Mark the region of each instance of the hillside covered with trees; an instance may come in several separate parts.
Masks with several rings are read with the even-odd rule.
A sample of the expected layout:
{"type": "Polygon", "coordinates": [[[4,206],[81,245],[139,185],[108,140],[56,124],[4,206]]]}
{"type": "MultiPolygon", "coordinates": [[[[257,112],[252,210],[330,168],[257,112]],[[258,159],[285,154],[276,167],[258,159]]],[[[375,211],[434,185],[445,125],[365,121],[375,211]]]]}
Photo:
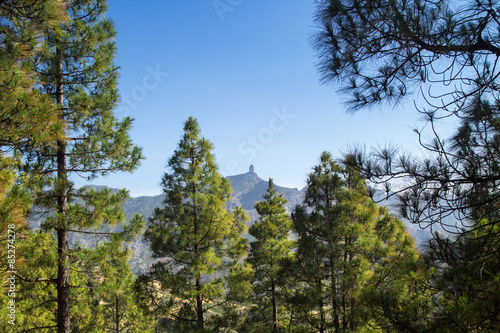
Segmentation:
{"type": "Polygon", "coordinates": [[[393,105],[419,89],[424,103],[414,105],[427,121],[431,133],[415,130],[426,156],[406,154],[391,146],[370,152],[356,146],[340,157],[324,151],[307,176],[304,190],[288,189],[258,178],[252,165],[246,175],[222,177],[211,141],[203,136],[200,123],[192,115],[184,122],[183,133],[160,179],[164,195],[154,198],[130,199],[126,190],[95,186],[75,187],[74,178],[90,180],[113,173],[131,172],[140,166],[143,151],[131,141],[132,118],[118,119],[114,111],[118,102],[115,32],[113,22],[106,17],[106,0],[14,0],[0,3],[0,261],[3,289],[0,295],[0,332],[447,332],[500,332],[499,210],[500,196],[500,101],[497,63],[500,56],[499,4],[495,1],[462,1],[459,5],[447,1],[353,0],[325,0],[316,2],[317,33],[312,41],[323,82],[339,84],[352,113],[377,105],[393,105]],[[142,237],[140,250],[152,257],[136,276],[130,268],[131,244],[142,237]],[[440,231],[418,248],[404,223],[440,231]],[[437,127],[445,120],[458,124],[450,137],[443,138],[437,127]],[[390,200],[398,211],[382,206],[383,200],[390,200]]]}

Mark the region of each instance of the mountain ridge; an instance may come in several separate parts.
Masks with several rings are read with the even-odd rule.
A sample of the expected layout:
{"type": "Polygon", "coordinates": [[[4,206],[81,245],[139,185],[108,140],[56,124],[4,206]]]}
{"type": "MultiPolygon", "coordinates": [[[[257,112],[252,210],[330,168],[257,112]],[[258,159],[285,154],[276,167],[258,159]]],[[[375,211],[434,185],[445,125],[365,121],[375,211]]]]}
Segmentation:
{"type": "MultiPolygon", "coordinates": [[[[229,204],[229,208],[239,206],[246,210],[250,218],[250,224],[258,219],[258,215],[254,207],[256,202],[261,201],[268,188],[269,180],[263,180],[255,173],[253,165],[250,165],[249,172],[240,175],[228,176],[227,178],[231,183],[233,190],[232,197],[234,201],[229,204]]],[[[301,203],[305,196],[305,189],[299,190],[296,188],[290,188],[284,187],[274,184],[275,189],[278,193],[282,193],[284,198],[288,201],[285,206],[290,213],[294,206],[301,203]]]]}
{"type": "MultiPolygon", "coordinates": [[[[259,216],[255,208],[255,202],[262,201],[267,190],[269,180],[265,180],[259,177],[255,171],[254,166],[251,164],[247,173],[225,177],[231,182],[231,186],[233,190],[232,196],[232,201],[228,202],[227,208],[231,210],[238,206],[242,207],[246,212],[249,217],[248,223],[249,226],[258,220],[259,216]]],[[[158,194],[160,195],[129,197],[122,206],[127,222],[131,220],[135,214],[143,215],[146,222],[153,213],[155,209],[163,206],[165,199],[165,194],[158,194]]],[[[127,247],[133,252],[129,261],[131,269],[135,274],[139,274],[147,270],[150,265],[154,260],[149,249],[149,244],[144,240],[144,236],[142,235],[131,242],[127,243],[127,247]]],[[[274,184],[275,189],[288,201],[285,206],[289,215],[293,210],[297,204],[302,204],[305,197],[306,188],[299,190],[296,188],[288,188],[274,184]]],[[[407,229],[419,246],[423,245],[431,237],[428,230],[423,230],[416,225],[405,223],[407,229]]],[[[90,185],[86,187],[97,189],[102,189],[107,186],[96,185],[90,185]]],[[[390,211],[395,211],[390,207],[391,203],[387,202],[380,205],[388,207],[390,211]]],[[[39,227],[41,221],[34,221],[33,226],[35,228],[39,227]]],[[[85,241],[84,237],[74,239],[80,241],[85,241]]],[[[110,188],[111,192],[117,189],[110,188]]]]}
{"type": "MultiPolygon", "coordinates": [[[[268,180],[261,179],[254,170],[253,165],[251,165],[247,173],[225,177],[231,182],[231,186],[233,190],[232,196],[232,201],[227,204],[229,209],[239,206],[246,210],[250,217],[250,224],[257,220],[257,215],[254,206],[257,201],[262,201],[268,187],[268,180]]],[[[131,219],[135,213],[142,215],[147,219],[153,214],[155,208],[161,207],[165,199],[165,194],[158,194],[160,195],[130,197],[122,207],[128,219],[131,219]]],[[[288,188],[274,184],[275,188],[289,202],[285,205],[290,212],[296,204],[302,203],[305,193],[305,189],[299,190],[296,188],[288,188]]],[[[101,186],[93,186],[91,187],[101,188],[101,186]]]]}
{"type": "MultiPolygon", "coordinates": [[[[247,173],[225,177],[231,182],[231,186],[233,190],[232,199],[228,204],[228,209],[232,209],[237,206],[242,207],[247,213],[250,219],[247,223],[249,226],[259,218],[254,206],[257,201],[262,201],[268,187],[268,181],[262,179],[255,172],[252,164],[247,173]]],[[[154,213],[154,209],[162,206],[165,199],[165,194],[150,196],[144,196],[132,197],[126,200],[122,207],[128,222],[136,214],[143,215],[146,220],[154,213]]],[[[154,261],[149,250],[149,245],[145,241],[143,236],[137,239],[127,245],[133,252],[129,262],[132,270],[136,274],[143,272],[149,267],[150,263],[154,261]]],[[[283,197],[289,201],[284,205],[290,213],[295,205],[302,203],[305,195],[305,189],[289,188],[281,186],[275,184],[275,188],[279,193],[283,193],[283,197]]]]}

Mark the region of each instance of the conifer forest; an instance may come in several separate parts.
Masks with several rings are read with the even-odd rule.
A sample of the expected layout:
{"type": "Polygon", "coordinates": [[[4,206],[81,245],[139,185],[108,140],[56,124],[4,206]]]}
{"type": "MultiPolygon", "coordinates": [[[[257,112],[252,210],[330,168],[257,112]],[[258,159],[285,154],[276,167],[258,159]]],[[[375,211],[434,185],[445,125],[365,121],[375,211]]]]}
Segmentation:
{"type": "MultiPolygon", "coordinates": [[[[253,214],[234,201],[236,181],[221,175],[211,140],[203,136],[203,123],[196,117],[186,116],[180,136],[169,156],[161,179],[162,201],[147,217],[138,209],[126,216],[124,209],[129,191],[101,186],[75,186],[75,178],[90,181],[114,173],[133,173],[147,156],[132,139],[133,118],[117,115],[119,67],[114,63],[117,50],[115,24],[107,16],[107,0],[0,0],[0,264],[3,289],[0,295],[0,332],[284,332],[454,332],[500,332],[500,2],[496,0],[314,0],[314,32],[309,44],[317,59],[318,84],[330,85],[344,96],[346,112],[362,114],[374,108],[392,108],[418,89],[424,102],[414,106],[424,120],[428,131],[414,130],[424,154],[412,154],[390,145],[376,150],[357,144],[334,156],[327,146],[303,177],[307,183],[297,203],[290,204],[272,177],[265,180],[265,194],[252,204],[253,214]],[[133,271],[130,263],[138,258],[129,245],[140,240],[152,258],[143,270],[133,271]],[[428,240],[418,246],[407,226],[417,226],[428,233],[428,240]],[[436,128],[443,122],[453,125],[451,133],[445,135],[436,128]]],[[[256,177],[252,164],[248,176],[256,177]]]]}

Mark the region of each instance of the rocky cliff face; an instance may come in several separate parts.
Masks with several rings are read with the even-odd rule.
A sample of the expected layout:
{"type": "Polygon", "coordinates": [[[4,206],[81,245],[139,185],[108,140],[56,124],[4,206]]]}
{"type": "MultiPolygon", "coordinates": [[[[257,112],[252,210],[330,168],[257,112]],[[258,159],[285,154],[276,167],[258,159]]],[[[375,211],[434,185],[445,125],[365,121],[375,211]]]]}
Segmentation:
{"type": "MultiPolygon", "coordinates": [[[[268,180],[263,180],[255,173],[253,165],[251,165],[248,173],[227,177],[231,182],[233,190],[233,202],[229,203],[229,207],[239,206],[245,209],[250,217],[249,225],[258,219],[258,215],[254,207],[256,202],[262,201],[268,187],[268,180]]],[[[294,188],[287,188],[274,184],[277,192],[282,193],[284,198],[289,202],[285,205],[289,213],[297,204],[301,204],[304,198],[305,191],[294,188]]]]}

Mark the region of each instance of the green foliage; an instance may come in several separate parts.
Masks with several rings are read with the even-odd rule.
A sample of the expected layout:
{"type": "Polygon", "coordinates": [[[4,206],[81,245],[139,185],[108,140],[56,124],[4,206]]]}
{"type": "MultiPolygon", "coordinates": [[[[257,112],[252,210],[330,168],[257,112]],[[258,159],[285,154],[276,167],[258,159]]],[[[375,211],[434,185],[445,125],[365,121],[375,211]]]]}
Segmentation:
{"type": "MultiPolygon", "coordinates": [[[[55,28],[64,17],[60,1],[49,0],[44,3],[20,0],[0,4],[0,15],[1,19],[0,28],[0,226],[3,231],[7,231],[9,225],[15,225],[14,229],[18,237],[24,237],[26,230],[25,215],[31,204],[31,199],[25,187],[20,184],[28,181],[29,175],[18,173],[21,155],[19,151],[51,143],[62,136],[61,126],[57,119],[55,105],[52,100],[41,92],[37,85],[37,74],[30,65],[37,54],[45,51],[39,44],[39,40],[43,35],[43,30],[47,28],[55,28]],[[7,155],[8,151],[15,153],[7,155]]],[[[6,270],[6,251],[1,254],[2,264],[2,272],[6,270]]],[[[1,247],[7,249],[7,239],[2,238],[1,247]]]]}
{"type": "Polygon", "coordinates": [[[425,100],[416,104],[427,123],[432,140],[424,140],[424,130],[416,130],[423,149],[427,151],[429,157],[424,159],[401,153],[395,146],[367,153],[359,149],[355,150],[357,166],[371,182],[385,185],[389,195],[399,194],[402,217],[418,224],[442,224],[448,231],[466,233],[483,218],[477,214],[487,208],[492,213],[498,208],[499,191],[496,183],[499,161],[498,146],[499,128],[498,68],[491,65],[497,62],[500,55],[497,13],[497,1],[464,1],[460,6],[447,1],[390,1],[384,0],[372,2],[331,0],[318,2],[317,21],[321,27],[314,44],[320,57],[320,69],[328,83],[337,78],[346,84],[347,91],[352,92],[354,109],[382,102],[392,102],[421,85],[425,100]],[[439,122],[446,118],[457,129],[448,139],[440,135],[439,122]],[[445,221],[451,216],[459,221],[458,229],[445,221]],[[391,185],[400,186],[391,193],[391,185]],[[469,84],[455,85],[458,80],[469,84]],[[427,91],[427,82],[432,84],[427,91]]]}
{"type": "Polygon", "coordinates": [[[28,233],[25,217],[32,203],[27,185],[38,177],[19,172],[20,161],[23,152],[50,144],[63,137],[54,102],[38,88],[38,76],[31,65],[37,54],[47,51],[38,43],[43,37],[43,30],[56,27],[64,17],[62,9],[62,2],[50,0],[44,2],[20,0],[0,3],[0,198],[0,226],[3,235],[0,239],[0,246],[4,249],[0,255],[3,292],[0,296],[1,315],[4,319],[0,325],[2,331],[15,331],[23,327],[30,327],[34,324],[40,326],[51,326],[53,305],[46,299],[52,297],[54,290],[50,282],[46,281],[36,286],[24,283],[22,276],[36,276],[50,268],[45,259],[52,258],[49,253],[40,263],[32,259],[45,250],[44,245],[52,240],[46,235],[28,233]],[[15,313],[7,308],[13,301],[15,305],[15,313]]]}
{"type": "MultiPolygon", "coordinates": [[[[17,197],[17,206],[9,204],[8,218],[21,221],[29,203],[25,200],[26,190],[31,190],[37,208],[47,215],[43,225],[45,233],[56,234],[57,240],[46,243],[56,255],[47,257],[53,259],[51,267],[37,271],[40,275],[22,280],[22,294],[27,295],[31,289],[25,284],[54,284],[56,295],[43,293],[36,297],[46,297],[40,304],[57,304],[56,311],[43,306],[27,319],[25,329],[57,325],[58,332],[68,332],[72,329],[81,332],[106,330],[102,316],[92,314],[94,301],[90,284],[93,278],[92,264],[113,253],[122,243],[137,234],[144,223],[137,217],[117,232],[111,232],[109,227],[125,220],[120,205],[128,197],[126,192],[111,193],[107,190],[98,191],[85,188],[75,191],[71,182],[72,177],[79,176],[88,179],[118,171],[130,171],[137,167],[141,158],[141,150],[133,145],[127,133],[131,126],[131,119],[116,120],[112,111],[118,99],[116,84],[117,70],[113,63],[115,48],[113,23],[105,18],[106,0],[74,0],[69,2],[55,1],[13,1],[0,5],[2,19],[0,64],[1,96],[0,137],[1,153],[12,149],[17,166],[22,165],[18,175],[3,175],[8,191],[1,191],[7,201],[17,197]],[[70,249],[69,240],[72,233],[82,233],[96,237],[93,251],[86,249],[79,244],[70,249]],[[12,177],[16,177],[19,185],[10,184],[12,177]],[[53,317],[50,322],[38,319],[53,317]]],[[[19,232],[19,236],[36,237],[19,232]]],[[[2,155],[2,164],[7,162],[2,155]]]]}
{"type": "Polygon", "coordinates": [[[429,249],[425,257],[428,265],[435,268],[429,281],[431,290],[439,296],[435,301],[438,309],[436,319],[431,327],[436,331],[443,327],[450,332],[455,331],[494,332],[500,330],[500,313],[498,305],[498,300],[500,296],[499,270],[500,264],[498,257],[498,226],[490,224],[488,220],[484,220],[480,223],[485,227],[463,237],[443,238],[438,236],[429,242],[429,249]]]}
{"type": "MultiPolygon", "coordinates": [[[[346,164],[342,167],[335,163],[329,153],[324,152],[321,156],[320,163],[309,176],[304,206],[297,206],[292,215],[295,230],[298,236],[297,260],[300,264],[296,269],[300,283],[290,301],[296,304],[297,310],[296,319],[302,325],[309,325],[311,329],[323,332],[330,330],[347,332],[369,330],[380,325],[376,313],[377,308],[369,306],[369,302],[363,299],[367,294],[382,293],[387,286],[393,287],[402,285],[408,278],[407,269],[416,265],[417,253],[413,241],[406,232],[402,223],[392,217],[383,209],[376,206],[367,194],[367,189],[361,175],[346,164]]],[[[402,297],[398,292],[393,295],[385,295],[402,297]]]]}
{"type": "Polygon", "coordinates": [[[370,261],[374,263],[372,267],[372,272],[366,287],[361,293],[360,298],[366,308],[367,315],[371,316],[374,320],[374,326],[378,327],[385,332],[422,332],[429,328],[429,319],[434,313],[434,307],[431,300],[428,296],[431,292],[427,284],[430,276],[415,249],[415,245],[401,221],[391,216],[385,208],[380,207],[374,231],[376,237],[374,249],[369,257],[370,261]]]}
{"type": "Polygon", "coordinates": [[[64,18],[61,1],[55,0],[48,0],[43,2],[20,0],[0,3],[0,16],[3,20],[0,24],[0,142],[0,153],[12,149],[24,150],[34,146],[53,141],[56,137],[63,138],[62,125],[58,122],[55,105],[49,96],[45,95],[39,85],[39,77],[32,65],[37,55],[47,51],[40,43],[45,29],[55,29],[64,18]]]}
{"type": "Polygon", "coordinates": [[[158,299],[154,305],[176,319],[175,326],[177,330],[205,330],[210,320],[209,309],[220,307],[224,302],[223,298],[225,287],[223,275],[228,273],[235,274],[240,261],[247,251],[247,241],[241,236],[246,230],[245,221],[246,217],[242,209],[235,209],[231,212],[227,211],[226,205],[231,193],[229,181],[219,175],[214,159],[210,142],[201,137],[197,121],[191,117],[185,123],[183,137],[168,164],[171,173],[165,173],[162,182],[166,196],[163,208],[156,209],[154,215],[150,218],[145,237],[151,244],[153,255],[162,259],[153,266],[148,278],[150,282],[144,286],[153,299],[158,299]],[[155,283],[159,283],[160,289],[169,295],[159,295],[155,288],[155,283]]]}
{"type": "Polygon", "coordinates": [[[109,332],[153,332],[154,324],[154,318],[149,314],[145,304],[141,302],[141,298],[137,294],[135,286],[136,279],[130,270],[126,260],[129,256],[128,250],[123,251],[118,251],[108,259],[100,263],[95,267],[97,279],[92,282],[95,284],[95,301],[102,312],[103,319],[109,332]]]}
{"type": "Polygon", "coordinates": [[[498,83],[498,68],[493,65],[500,54],[499,43],[498,1],[470,0],[460,2],[419,0],[406,1],[398,0],[355,1],[341,0],[322,0],[317,3],[316,19],[319,29],[312,43],[319,57],[318,67],[324,83],[331,83],[339,78],[344,86],[342,90],[352,96],[350,103],[354,110],[385,102],[396,103],[413,92],[420,86],[431,110],[449,111],[449,115],[481,96],[495,97],[498,83]],[[459,80],[463,80],[461,85],[454,85],[459,80]]]}
{"type": "Polygon", "coordinates": [[[38,232],[36,233],[25,233],[16,235],[15,248],[16,259],[15,268],[17,272],[13,280],[16,287],[15,297],[8,297],[9,285],[5,284],[7,277],[12,278],[13,274],[9,272],[2,274],[4,288],[1,296],[2,300],[1,304],[2,318],[14,319],[6,315],[11,311],[7,311],[7,306],[13,298],[15,302],[15,316],[14,325],[10,324],[7,320],[3,320],[0,324],[1,330],[5,332],[19,332],[25,329],[36,327],[55,326],[55,312],[57,308],[56,303],[54,299],[56,295],[56,289],[54,284],[50,280],[38,283],[30,283],[21,279],[31,280],[40,278],[49,274],[55,274],[55,268],[53,263],[56,259],[55,246],[53,237],[49,235],[38,232]]]}
{"type": "MultiPolygon", "coordinates": [[[[324,83],[341,77],[347,84],[353,110],[386,101],[398,101],[416,86],[443,83],[443,94],[420,110],[425,116],[436,139],[423,145],[434,157],[422,161],[386,148],[369,157],[357,150],[338,165],[327,152],[309,176],[305,203],[293,210],[293,237],[284,201],[270,179],[266,196],[255,207],[260,219],[249,230],[254,239],[247,259],[248,244],[244,238],[246,215],[242,208],[226,209],[231,195],[230,182],[219,175],[210,143],[201,137],[197,121],[190,117],[185,124],[184,135],[163,178],[165,202],[150,218],[146,237],[158,262],[136,282],[127,263],[129,254],[122,245],[135,237],[145,223],[137,214],[126,223],[122,205],[127,198],[127,191],[87,187],[75,190],[72,181],[76,175],[88,179],[119,171],[131,171],[139,165],[142,150],[133,145],[128,135],[132,119],[116,120],[112,111],[118,101],[113,22],[105,18],[106,0],[43,1],[14,0],[0,3],[0,228],[16,230],[16,273],[10,272],[8,252],[0,253],[0,265],[5,292],[0,295],[0,316],[7,319],[11,299],[8,278],[16,280],[16,327],[1,321],[0,331],[49,330],[84,332],[220,331],[357,332],[496,332],[500,330],[499,245],[499,109],[497,60],[499,56],[498,3],[479,0],[462,7],[442,1],[318,1],[317,21],[322,29],[313,44],[319,52],[324,83]],[[398,181],[402,217],[419,224],[439,223],[456,233],[455,237],[434,236],[422,261],[402,223],[369,199],[364,176],[379,184],[398,181]],[[448,141],[438,137],[437,120],[448,116],[458,117],[459,125],[448,141]],[[45,217],[41,231],[30,231],[25,217],[33,202],[45,217]],[[461,223],[446,225],[446,219],[453,215],[461,223]],[[84,242],[76,233],[90,236],[84,242]]],[[[256,190],[240,202],[253,204],[261,179],[251,172],[243,177],[233,177],[233,185],[243,191],[256,190]]],[[[10,239],[0,236],[0,247],[7,248],[10,239]]]]}
{"type": "MultiPolygon", "coordinates": [[[[15,225],[15,230],[20,235],[26,228],[25,215],[30,206],[31,201],[29,195],[26,190],[21,187],[17,184],[15,184],[16,176],[14,159],[0,155],[0,228],[5,231],[8,230],[8,225],[15,225]]],[[[2,260],[1,268],[7,261],[2,260]]],[[[4,248],[7,248],[7,243],[2,242],[2,245],[5,244],[4,248]]],[[[4,258],[2,253],[2,259],[4,258]]]]}
{"type": "Polygon", "coordinates": [[[415,130],[426,153],[425,159],[402,153],[393,147],[367,152],[355,148],[353,164],[373,183],[385,186],[387,196],[398,196],[401,216],[411,222],[424,226],[439,224],[450,237],[437,235],[431,243],[427,261],[429,266],[429,286],[424,292],[436,307],[431,326],[434,331],[498,331],[499,316],[490,296],[497,297],[497,282],[489,282],[485,275],[479,273],[489,272],[488,276],[495,277],[498,264],[496,249],[498,234],[500,191],[498,186],[500,158],[499,149],[500,127],[498,69],[496,65],[500,56],[500,42],[498,12],[498,1],[393,1],[383,0],[374,2],[331,0],[318,2],[317,19],[321,29],[313,43],[320,58],[319,68],[326,83],[340,78],[346,91],[352,94],[351,104],[354,110],[379,103],[399,101],[420,86],[424,99],[416,102],[417,110],[423,115],[433,140],[424,140],[424,130],[415,130]],[[444,119],[456,128],[450,137],[443,138],[439,126],[440,121],[444,119]]]}
{"type": "Polygon", "coordinates": [[[287,201],[283,198],[281,193],[278,194],[271,179],[269,179],[269,185],[263,201],[257,202],[255,206],[260,219],[254,223],[249,230],[250,235],[256,239],[251,242],[251,251],[247,261],[253,266],[255,273],[254,281],[255,305],[251,313],[251,319],[255,331],[279,331],[284,324],[282,323],[284,316],[282,303],[286,297],[281,289],[288,284],[282,271],[283,261],[292,261],[294,257],[292,250],[295,242],[289,238],[292,224],[284,206],[287,201]]]}

